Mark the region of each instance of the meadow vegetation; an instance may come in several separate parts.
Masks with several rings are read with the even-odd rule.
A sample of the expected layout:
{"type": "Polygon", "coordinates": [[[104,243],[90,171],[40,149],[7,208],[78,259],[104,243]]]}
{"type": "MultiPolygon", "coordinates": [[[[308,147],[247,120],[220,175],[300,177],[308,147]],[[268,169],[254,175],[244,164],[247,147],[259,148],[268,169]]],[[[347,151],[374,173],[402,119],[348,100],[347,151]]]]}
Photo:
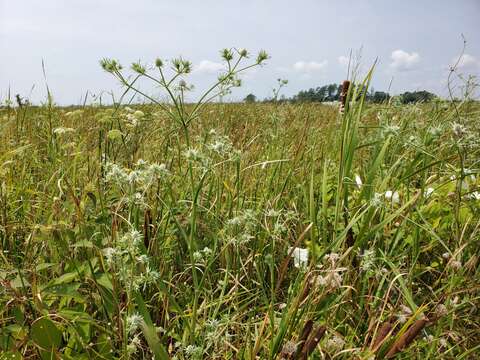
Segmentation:
{"type": "Polygon", "coordinates": [[[451,102],[438,100],[431,103],[405,105],[389,101],[377,105],[364,102],[372,72],[351,86],[343,114],[334,106],[301,103],[231,104],[209,103],[239,84],[238,75],[244,68],[260,65],[268,57],[264,52],[249,63],[246,52],[222,52],[228,69],[201,102],[189,105],[184,99],[190,63],[182,59],[173,60],[170,70],[158,59],[153,70],[134,63],[132,76],[126,76],[117,61],[102,60],[103,69],[117,77],[126,91],[114,106],[55,107],[51,97],[42,107],[4,105],[0,110],[0,348],[1,359],[308,359],[475,359],[480,351],[479,269],[480,211],[480,106],[474,101],[451,102]],[[141,93],[135,82],[148,76],[170,96],[170,102],[160,102],[147,96],[148,104],[124,105],[132,95],[141,93]]]}

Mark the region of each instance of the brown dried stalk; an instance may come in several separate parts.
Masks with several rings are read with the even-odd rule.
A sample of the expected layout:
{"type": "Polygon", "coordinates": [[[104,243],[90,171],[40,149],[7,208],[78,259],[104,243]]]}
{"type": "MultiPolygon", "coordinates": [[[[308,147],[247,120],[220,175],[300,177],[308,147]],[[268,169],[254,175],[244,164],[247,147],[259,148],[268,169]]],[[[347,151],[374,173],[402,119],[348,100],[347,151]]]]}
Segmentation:
{"type": "Polygon", "coordinates": [[[309,355],[314,351],[317,345],[324,335],[326,331],[326,326],[321,326],[317,327],[313,333],[304,345],[300,355],[300,359],[305,360],[307,360],[309,355]]]}
{"type": "Polygon", "coordinates": [[[393,328],[393,324],[390,319],[389,319],[382,324],[378,330],[378,331],[373,341],[371,348],[372,351],[375,352],[377,351],[387,338],[388,336],[391,332],[393,328]]]}
{"type": "Polygon", "coordinates": [[[387,353],[386,356],[387,359],[393,358],[396,354],[404,349],[409,346],[421,331],[425,327],[429,321],[427,318],[423,318],[414,322],[414,324],[395,342],[387,353]]]}

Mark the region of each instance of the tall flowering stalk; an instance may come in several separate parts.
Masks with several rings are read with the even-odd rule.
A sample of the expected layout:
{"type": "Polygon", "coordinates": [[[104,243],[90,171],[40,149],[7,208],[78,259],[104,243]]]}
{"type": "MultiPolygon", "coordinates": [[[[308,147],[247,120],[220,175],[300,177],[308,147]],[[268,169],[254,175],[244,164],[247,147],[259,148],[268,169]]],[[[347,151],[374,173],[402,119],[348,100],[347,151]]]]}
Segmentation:
{"type": "MultiPolygon", "coordinates": [[[[187,109],[185,94],[194,87],[185,80],[192,71],[192,63],[180,57],[169,61],[170,66],[167,70],[167,63],[160,58],[156,59],[153,67],[148,67],[137,62],[131,64],[131,69],[133,73],[133,77],[126,75],[122,66],[114,59],[102,59],[100,63],[103,69],[119,80],[124,89],[119,101],[120,103],[127,94],[132,92],[145,98],[155,104],[168,115],[170,119],[180,125],[184,136],[187,148],[191,149],[191,143],[189,131],[189,125],[198,117],[205,105],[226,94],[234,88],[241,86],[240,74],[252,68],[262,65],[269,57],[265,51],[261,50],[253,61],[247,62],[250,57],[248,51],[244,49],[222,49],[221,54],[226,70],[219,75],[216,81],[202,93],[191,109],[187,109]],[[138,85],[139,79],[147,79],[164,91],[171,103],[169,104],[159,101],[141,90],[138,85]]],[[[190,230],[188,234],[182,233],[187,244],[191,263],[195,264],[195,255],[197,251],[196,232],[198,198],[203,185],[206,174],[205,172],[200,181],[195,180],[192,161],[188,161],[188,171],[190,182],[191,209],[190,214],[190,230]]],[[[192,266],[192,276],[195,293],[192,305],[192,312],[189,339],[194,338],[201,281],[194,266],[192,266]]]]}

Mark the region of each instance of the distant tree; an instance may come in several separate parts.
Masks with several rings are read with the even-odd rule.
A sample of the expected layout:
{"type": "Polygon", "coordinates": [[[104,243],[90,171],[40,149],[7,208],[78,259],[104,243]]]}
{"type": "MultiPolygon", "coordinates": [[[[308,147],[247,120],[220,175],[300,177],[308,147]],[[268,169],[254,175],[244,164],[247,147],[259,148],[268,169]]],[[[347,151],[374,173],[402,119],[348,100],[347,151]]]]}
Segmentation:
{"type": "Polygon", "coordinates": [[[400,95],[401,102],[404,104],[414,103],[419,102],[428,102],[436,98],[436,95],[427,91],[424,90],[422,91],[406,92],[400,95]]]}
{"type": "Polygon", "coordinates": [[[335,97],[335,96],[337,92],[337,84],[329,84],[327,87],[327,91],[328,95],[327,99],[328,101],[332,101],[336,100],[335,97]]]}
{"type": "MultiPolygon", "coordinates": [[[[290,101],[299,102],[315,102],[338,101],[342,92],[342,84],[335,84],[333,83],[301,91],[290,99],[290,101]]],[[[375,91],[373,88],[367,91],[366,85],[356,84],[352,84],[352,88],[357,87],[357,96],[359,98],[365,95],[366,99],[375,103],[379,103],[387,100],[391,97],[388,93],[381,91],[375,91]]]]}
{"type": "Polygon", "coordinates": [[[249,94],[244,98],[244,102],[249,103],[254,103],[258,100],[257,99],[255,95],[250,93],[251,94],[249,94]]]}
{"type": "Polygon", "coordinates": [[[374,94],[370,94],[370,100],[374,103],[381,103],[388,100],[390,97],[391,96],[387,93],[382,91],[376,91],[372,93],[374,94]]]}

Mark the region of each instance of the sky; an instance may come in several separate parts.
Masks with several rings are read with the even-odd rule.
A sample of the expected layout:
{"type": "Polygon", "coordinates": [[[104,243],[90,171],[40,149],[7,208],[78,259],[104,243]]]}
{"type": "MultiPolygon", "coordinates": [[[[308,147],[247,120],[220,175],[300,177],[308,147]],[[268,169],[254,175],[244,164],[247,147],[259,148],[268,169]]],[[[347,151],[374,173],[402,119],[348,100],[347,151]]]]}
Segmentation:
{"type": "MultiPolygon", "coordinates": [[[[246,0],[239,1],[201,0],[138,0],[132,1],[114,0],[0,0],[0,100],[4,100],[8,93],[19,94],[36,102],[45,101],[47,82],[55,101],[60,105],[80,104],[86,93],[103,96],[104,101],[110,98],[109,92],[120,93],[120,87],[113,77],[101,69],[99,60],[106,57],[118,59],[125,68],[135,60],[151,65],[158,56],[165,60],[180,56],[193,62],[193,73],[185,80],[195,85],[195,91],[189,96],[193,99],[212,83],[222,68],[220,50],[224,48],[245,48],[254,55],[263,48],[270,56],[265,65],[243,75],[243,86],[233,91],[229,98],[238,101],[250,92],[261,98],[270,97],[279,77],[290,81],[281,93],[289,97],[301,90],[334,82],[339,83],[346,78],[349,53],[354,54],[363,73],[378,59],[372,86],[377,90],[390,90],[394,95],[405,91],[426,90],[445,96],[449,66],[461,55],[463,46],[462,33],[467,42],[457,70],[462,74],[479,76],[480,72],[480,0],[405,0],[401,1],[369,0],[324,1],[320,0],[246,0]],[[45,65],[46,81],[42,69],[42,59],[45,65]]],[[[154,85],[143,83],[143,88],[150,94],[161,97],[154,85]]]]}

